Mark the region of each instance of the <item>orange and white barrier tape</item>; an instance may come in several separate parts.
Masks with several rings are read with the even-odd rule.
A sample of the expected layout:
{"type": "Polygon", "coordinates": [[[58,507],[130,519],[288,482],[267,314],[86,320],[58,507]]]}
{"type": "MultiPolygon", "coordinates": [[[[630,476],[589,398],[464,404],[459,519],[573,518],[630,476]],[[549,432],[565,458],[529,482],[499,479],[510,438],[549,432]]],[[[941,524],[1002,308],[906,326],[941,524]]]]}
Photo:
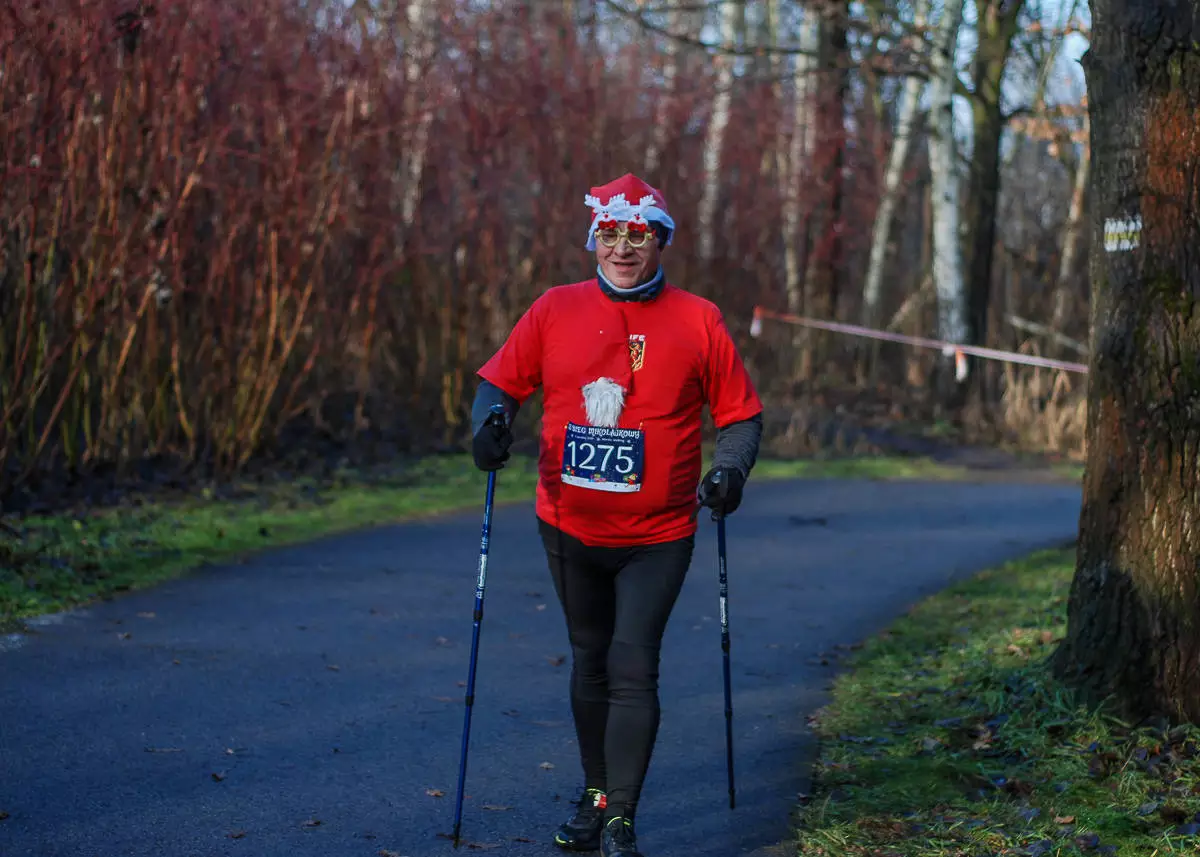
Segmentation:
{"type": "Polygon", "coordinates": [[[756,305],[750,330],[751,335],[755,337],[761,336],[763,319],[767,318],[808,327],[852,335],[907,344],[941,351],[945,356],[955,356],[957,374],[960,380],[966,375],[966,355],[983,358],[1084,374],[1088,374],[1088,366],[1082,363],[1058,360],[977,346],[953,343],[945,341],[904,335],[860,326],[813,319],[795,315],[778,313],[756,305]]]}

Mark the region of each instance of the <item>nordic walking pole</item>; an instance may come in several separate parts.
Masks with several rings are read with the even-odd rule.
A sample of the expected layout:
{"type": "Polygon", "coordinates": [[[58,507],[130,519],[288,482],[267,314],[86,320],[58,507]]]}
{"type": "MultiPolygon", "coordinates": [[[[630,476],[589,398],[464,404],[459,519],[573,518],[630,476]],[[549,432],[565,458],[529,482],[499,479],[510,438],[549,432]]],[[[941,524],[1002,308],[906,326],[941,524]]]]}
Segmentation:
{"type": "Polygon", "coordinates": [[[717,524],[718,560],[720,599],[721,646],[723,653],[723,665],[727,758],[730,809],[735,808],[735,792],[733,751],[731,673],[730,662],[730,641],[728,621],[728,591],[725,517],[723,513],[714,514],[717,524]]]}
{"type": "MultiPolygon", "coordinates": [[[[465,704],[465,717],[458,780],[455,816],[453,831],[454,849],[459,846],[469,736],[474,699],[476,669],[482,620],[490,535],[496,480],[496,470],[488,473],[484,513],[473,619],[473,630],[465,704]]],[[[487,424],[505,420],[503,405],[493,405],[487,424]]]]}

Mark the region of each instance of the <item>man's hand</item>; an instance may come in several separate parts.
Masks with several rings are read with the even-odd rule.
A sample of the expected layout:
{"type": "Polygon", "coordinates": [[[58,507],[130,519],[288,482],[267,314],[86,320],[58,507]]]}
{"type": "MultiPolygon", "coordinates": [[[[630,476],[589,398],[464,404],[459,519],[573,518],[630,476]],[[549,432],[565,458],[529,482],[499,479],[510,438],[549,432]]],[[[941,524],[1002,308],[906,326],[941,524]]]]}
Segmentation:
{"type": "Polygon", "coordinates": [[[476,467],[485,472],[499,470],[510,457],[509,449],[513,441],[513,436],[502,413],[490,415],[473,438],[473,455],[476,467]]]}
{"type": "Polygon", "coordinates": [[[730,515],[739,507],[746,478],[735,468],[715,468],[709,470],[699,484],[697,492],[697,500],[702,507],[706,507],[713,510],[714,517],[730,515]]]}

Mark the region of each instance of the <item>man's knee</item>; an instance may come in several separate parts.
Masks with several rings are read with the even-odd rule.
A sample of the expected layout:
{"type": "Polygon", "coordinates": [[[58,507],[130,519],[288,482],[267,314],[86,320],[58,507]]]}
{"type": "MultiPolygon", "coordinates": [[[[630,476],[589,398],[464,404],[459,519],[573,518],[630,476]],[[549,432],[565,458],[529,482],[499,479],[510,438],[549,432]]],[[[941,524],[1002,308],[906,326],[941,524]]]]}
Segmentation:
{"type": "Polygon", "coordinates": [[[592,684],[607,683],[609,641],[597,635],[579,634],[572,634],[570,639],[572,648],[573,664],[574,671],[579,680],[592,684]]]}
{"type": "Polygon", "coordinates": [[[659,649],[617,641],[613,641],[609,649],[607,661],[610,691],[614,700],[643,698],[647,695],[653,696],[657,694],[659,671],[659,649]]]}

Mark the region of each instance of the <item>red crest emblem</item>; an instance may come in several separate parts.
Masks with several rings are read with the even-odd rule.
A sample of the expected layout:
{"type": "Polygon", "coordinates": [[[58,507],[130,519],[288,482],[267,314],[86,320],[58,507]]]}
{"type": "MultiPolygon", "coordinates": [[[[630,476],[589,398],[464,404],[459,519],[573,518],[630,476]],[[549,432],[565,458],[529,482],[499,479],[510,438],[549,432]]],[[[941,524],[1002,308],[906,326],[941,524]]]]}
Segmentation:
{"type": "Polygon", "coordinates": [[[637,334],[631,334],[629,337],[629,348],[632,370],[636,372],[643,368],[645,352],[645,335],[637,334]]]}

